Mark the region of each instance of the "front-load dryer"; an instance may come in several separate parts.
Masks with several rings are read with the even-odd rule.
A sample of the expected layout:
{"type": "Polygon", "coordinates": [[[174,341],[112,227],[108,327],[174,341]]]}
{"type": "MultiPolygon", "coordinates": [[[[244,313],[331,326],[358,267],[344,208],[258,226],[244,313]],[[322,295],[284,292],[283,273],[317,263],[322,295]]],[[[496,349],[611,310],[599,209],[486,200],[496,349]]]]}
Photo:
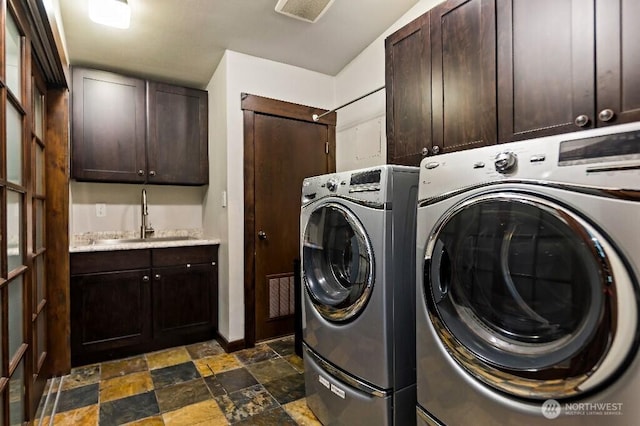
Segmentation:
{"type": "Polygon", "coordinates": [[[418,176],[418,167],[384,166],[308,178],[303,181],[301,216],[301,238],[302,280],[304,288],[303,315],[303,334],[306,394],[309,407],[323,424],[405,425],[415,423],[415,222],[418,176]]]}
{"type": "Polygon", "coordinates": [[[420,424],[481,424],[546,425],[550,424],[575,425],[598,424],[621,425],[636,424],[640,415],[640,359],[638,355],[640,251],[640,123],[636,123],[458,152],[425,159],[421,165],[417,225],[417,410],[420,424]]]}

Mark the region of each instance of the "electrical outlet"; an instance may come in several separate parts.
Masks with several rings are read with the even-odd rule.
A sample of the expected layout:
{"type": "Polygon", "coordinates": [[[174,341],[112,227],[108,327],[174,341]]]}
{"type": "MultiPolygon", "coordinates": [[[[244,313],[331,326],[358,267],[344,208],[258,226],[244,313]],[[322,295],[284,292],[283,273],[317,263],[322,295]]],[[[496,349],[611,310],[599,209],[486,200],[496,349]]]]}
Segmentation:
{"type": "Polygon", "coordinates": [[[99,217],[106,217],[106,204],[102,203],[98,203],[97,205],[96,203],[96,216],[99,217]]]}

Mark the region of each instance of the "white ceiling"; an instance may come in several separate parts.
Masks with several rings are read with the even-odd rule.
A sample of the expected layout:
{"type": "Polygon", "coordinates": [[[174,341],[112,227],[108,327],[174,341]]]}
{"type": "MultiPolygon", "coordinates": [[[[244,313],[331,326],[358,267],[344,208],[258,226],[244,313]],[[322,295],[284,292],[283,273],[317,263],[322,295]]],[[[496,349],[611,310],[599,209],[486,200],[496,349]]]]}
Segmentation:
{"type": "Polygon", "coordinates": [[[93,23],[88,17],[87,0],[59,0],[70,63],[117,71],[204,89],[226,49],[304,68],[334,76],[419,0],[337,0],[317,22],[313,24],[285,16],[274,11],[277,0],[129,0],[132,15],[130,28],[125,31],[93,23]]]}

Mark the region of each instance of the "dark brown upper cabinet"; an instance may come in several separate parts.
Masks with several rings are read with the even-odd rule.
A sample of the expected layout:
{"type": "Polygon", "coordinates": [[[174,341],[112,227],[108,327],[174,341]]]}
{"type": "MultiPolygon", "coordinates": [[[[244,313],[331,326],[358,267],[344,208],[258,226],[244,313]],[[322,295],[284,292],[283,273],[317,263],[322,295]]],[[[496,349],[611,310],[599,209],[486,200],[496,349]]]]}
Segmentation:
{"type": "Polygon", "coordinates": [[[640,3],[636,0],[544,0],[533,2],[506,0],[497,0],[498,58],[499,142],[505,142],[563,133],[584,129],[640,120],[640,51],[638,44],[640,32],[632,17],[640,15],[640,3]]]}
{"type": "Polygon", "coordinates": [[[188,185],[202,185],[208,183],[208,147],[207,143],[208,117],[208,97],[206,91],[187,88],[154,82],[148,82],[147,90],[148,112],[148,183],[168,183],[188,185]]]}
{"type": "Polygon", "coordinates": [[[387,135],[387,163],[415,166],[432,150],[431,107],[431,58],[429,13],[418,18],[385,39],[385,60],[387,135]]]}
{"type": "Polygon", "coordinates": [[[495,0],[449,0],[437,6],[430,11],[431,32],[432,82],[433,147],[431,152],[435,154],[495,144],[497,140],[496,119],[496,19],[495,0]]]}
{"type": "Polygon", "coordinates": [[[145,81],[108,72],[74,67],[72,79],[72,177],[78,180],[93,181],[143,183],[146,179],[146,145],[145,81]]]}
{"type": "Polygon", "coordinates": [[[496,21],[495,0],[449,0],[439,5],[391,35],[385,40],[386,62],[387,120],[387,163],[418,165],[424,156],[493,144],[497,142],[496,63],[496,21]]]}
{"type": "Polygon", "coordinates": [[[640,27],[636,19],[640,14],[640,2],[636,0],[596,0],[596,89],[597,101],[594,116],[598,126],[620,124],[640,120],[640,27]]]}
{"type": "Polygon", "coordinates": [[[207,92],[124,76],[110,72],[81,68],[73,68],[72,116],[72,177],[81,181],[188,185],[202,185],[208,183],[208,99],[207,92]]]}

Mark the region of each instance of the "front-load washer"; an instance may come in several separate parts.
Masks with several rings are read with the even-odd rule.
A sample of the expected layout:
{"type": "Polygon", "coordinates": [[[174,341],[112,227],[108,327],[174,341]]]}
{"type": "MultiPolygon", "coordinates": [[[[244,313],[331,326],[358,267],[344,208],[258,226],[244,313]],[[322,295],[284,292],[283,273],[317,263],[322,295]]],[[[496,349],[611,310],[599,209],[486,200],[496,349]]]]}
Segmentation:
{"type": "Polygon", "coordinates": [[[470,150],[424,159],[421,165],[417,225],[417,408],[419,424],[543,424],[583,425],[590,424],[629,425],[640,419],[640,358],[638,354],[639,331],[640,223],[640,122],[470,150]]]}
{"type": "Polygon", "coordinates": [[[308,178],[302,183],[301,236],[302,282],[304,287],[303,316],[303,332],[306,398],[308,406],[323,424],[415,425],[415,221],[418,184],[418,167],[384,165],[377,167],[308,178]]]}

